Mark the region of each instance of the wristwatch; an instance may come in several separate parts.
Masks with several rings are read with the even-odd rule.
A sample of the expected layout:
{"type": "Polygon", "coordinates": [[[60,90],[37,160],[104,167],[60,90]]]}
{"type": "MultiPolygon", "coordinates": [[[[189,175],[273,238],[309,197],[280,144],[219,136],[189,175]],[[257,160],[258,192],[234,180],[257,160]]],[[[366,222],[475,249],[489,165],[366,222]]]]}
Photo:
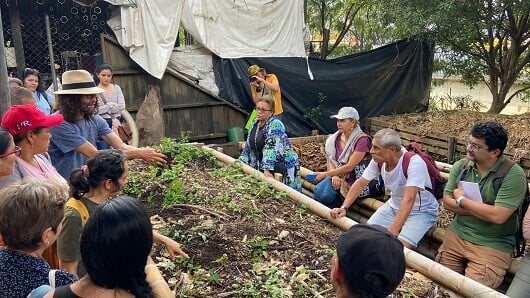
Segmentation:
{"type": "Polygon", "coordinates": [[[343,205],[339,208],[344,209],[346,210],[344,211],[348,211],[349,208],[343,205]]]}
{"type": "Polygon", "coordinates": [[[459,208],[461,205],[461,203],[464,198],[464,196],[460,196],[460,197],[456,199],[456,204],[459,208]]]}

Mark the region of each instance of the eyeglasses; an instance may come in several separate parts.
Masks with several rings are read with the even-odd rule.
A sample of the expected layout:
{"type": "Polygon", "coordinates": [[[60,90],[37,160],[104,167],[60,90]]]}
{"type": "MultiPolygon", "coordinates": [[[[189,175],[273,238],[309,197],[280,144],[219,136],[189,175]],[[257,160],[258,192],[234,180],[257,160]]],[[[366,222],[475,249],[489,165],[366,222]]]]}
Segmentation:
{"type": "Polygon", "coordinates": [[[467,140],[465,144],[467,149],[468,148],[471,150],[469,151],[475,152],[487,147],[484,146],[473,142],[471,140],[467,140]]]}
{"type": "Polygon", "coordinates": [[[256,111],[259,112],[269,112],[273,110],[269,109],[256,108],[256,111]]]}
{"type": "Polygon", "coordinates": [[[0,155],[0,158],[3,158],[8,156],[14,154],[17,156],[21,156],[20,155],[22,149],[18,146],[15,146],[14,149],[5,153],[0,155]]]}

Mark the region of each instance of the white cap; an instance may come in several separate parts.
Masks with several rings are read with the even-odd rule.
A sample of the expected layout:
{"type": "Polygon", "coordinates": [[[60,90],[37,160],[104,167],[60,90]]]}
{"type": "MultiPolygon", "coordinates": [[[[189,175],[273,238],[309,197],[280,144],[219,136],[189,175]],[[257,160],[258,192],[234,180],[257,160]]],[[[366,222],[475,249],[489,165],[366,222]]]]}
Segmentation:
{"type": "Polygon", "coordinates": [[[331,118],[341,119],[341,120],[350,118],[351,119],[355,120],[359,120],[359,116],[358,112],[355,108],[351,107],[342,107],[336,115],[332,115],[331,118]]]}

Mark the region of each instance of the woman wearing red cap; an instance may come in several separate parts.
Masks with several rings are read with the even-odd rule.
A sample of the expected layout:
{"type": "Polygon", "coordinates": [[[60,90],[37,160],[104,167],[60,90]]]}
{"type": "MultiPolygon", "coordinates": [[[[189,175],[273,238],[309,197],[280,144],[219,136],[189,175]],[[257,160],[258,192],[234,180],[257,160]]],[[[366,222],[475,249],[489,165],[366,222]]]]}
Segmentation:
{"type": "MultiPolygon", "coordinates": [[[[13,137],[14,142],[19,151],[15,160],[14,169],[12,175],[4,177],[0,177],[0,188],[27,177],[51,179],[67,184],[66,180],[60,175],[52,164],[49,156],[47,152],[50,141],[51,135],[49,127],[58,126],[63,120],[63,116],[59,114],[47,115],[40,110],[34,105],[15,105],[10,108],[2,118],[1,126],[10,133],[13,137]]],[[[45,250],[44,256],[52,268],[58,268],[58,259],[56,255],[56,247],[45,250]]]]}
{"type": "Polygon", "coordinates": [[[15,105],[9,109],[3,117],[1,124],[13,137],[15,145],[21,148],[20,154],[16,159],[13,175],[8,179],[12,181],[0,180],[0,186],[7,184],[14,180],[19,180],[26,177],[45,178],[55,179],[67,183],[58,173],[52,164],[47,153],[48,148],[51,136],[49,127],[58,126],[63,120],[63,116],[59,114],[47,115],[32,105],[15,105]]]}

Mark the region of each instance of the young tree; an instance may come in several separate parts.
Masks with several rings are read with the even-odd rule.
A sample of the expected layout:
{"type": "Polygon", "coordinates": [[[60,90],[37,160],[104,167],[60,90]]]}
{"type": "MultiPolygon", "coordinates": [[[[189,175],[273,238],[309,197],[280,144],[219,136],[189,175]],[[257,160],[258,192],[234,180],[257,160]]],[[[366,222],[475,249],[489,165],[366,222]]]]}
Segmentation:
{"type": "Polygon", "coordinates": [[[472,86],[482,81],[487,85],[492,95],[492,103],[488,112],[500,113],[504,108],[517,95],[527,100],[530,96],[530,0],[470,0],[466,1],[458,0],[391,0],[376,4],[383,12],[383,21],[390,25],[394,26],[396,37],[409,37],[415,35],[424,35],[433,40],[440,51],[437,56],[439,65],[446,75],[461,75],[463,79],[468,85],[472,86]],[[512,94],[508,93],[518,79],[520,87],[512,94]]]}

